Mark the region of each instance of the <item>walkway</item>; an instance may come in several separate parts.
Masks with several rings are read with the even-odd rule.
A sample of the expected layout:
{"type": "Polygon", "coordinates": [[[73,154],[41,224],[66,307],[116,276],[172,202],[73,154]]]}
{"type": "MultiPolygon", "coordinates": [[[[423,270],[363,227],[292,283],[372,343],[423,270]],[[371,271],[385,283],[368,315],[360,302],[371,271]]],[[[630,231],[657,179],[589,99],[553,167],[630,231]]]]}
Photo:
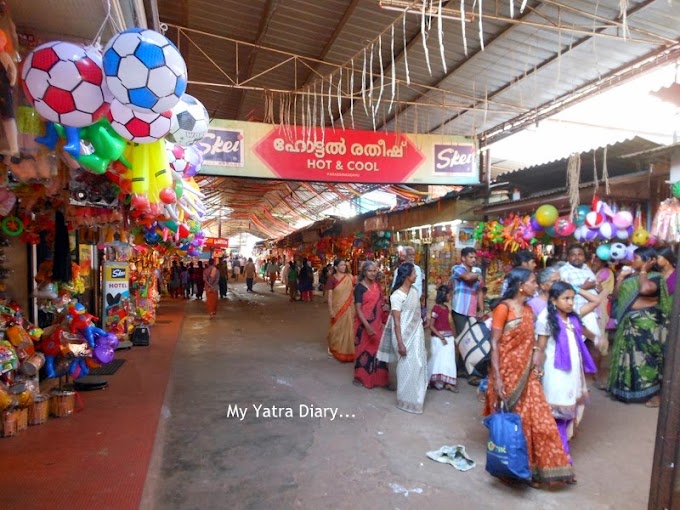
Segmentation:
{"type": "Polygon", "coordinates": [[[583,508],[592,509],[646,509],[656,418],[655,410],[612,402],[596,389],[578,438],[572,443],[579,485],[556,491],[508,488],[484,472],[485,429],[481,426],[475,389],[462,381],[460,394],[429,391],[424,415],[410,415],[394,408],[395,393],[380,389],[368,390],[351,385],[352,367],[326,358],[327,308],[318,295],[314,303],[289,303],[280,288],[272,295],[264,283],[256,284],[257,294],[246,293],[243,282],[230,286],[229,299],[221,301],[217,320],[209,321],[202,302],[170,301],[163,304],[150,348],[135,348],[121,355],[129,359],[111,380],[108,390],[84,395],[85,411],[66,419],[52,420],[12,438],[0,439],[0,470],[3,474],[3,508],[74,508],[170,510],[369,508],[384,509],[475,509],[484,508],[533,509],[583,508]],[[446,444],[463,444],[479,465],[465,474],[427,459],[424,453],[446,444]],[[343,417],[300,417],[300,410],[336,408],[343,417]],[[273,417],[256,417],[254,407],[261,404],[273,417]],[[182,323],[181,341],[174,349],[175,333],[182,323]],[[233,416],[237,408],[247,409],[244,419],[233,416]],[[280,408],[291,408],[295,417],[288,419],[280,408]],[[165,402],[161,407],[169,369],[170,377],[165,402]],[[154,434],[160,415],[160,425],[151,457],[154,434]],[[187,315],[181,323],[181,306],[187,315]]]}

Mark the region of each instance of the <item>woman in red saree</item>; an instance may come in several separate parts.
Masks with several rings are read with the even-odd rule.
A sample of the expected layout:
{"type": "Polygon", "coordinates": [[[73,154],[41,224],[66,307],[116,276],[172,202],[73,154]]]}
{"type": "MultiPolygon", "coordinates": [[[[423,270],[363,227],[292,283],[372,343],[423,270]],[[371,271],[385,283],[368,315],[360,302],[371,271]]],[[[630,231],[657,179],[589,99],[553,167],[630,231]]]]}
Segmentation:
{"type": "Polygon", "coordinates": [[[380,387],[386,387],[390,384],[387,364],[376,357],[383,330],[383,314],[384,299],[380,286],[376,281],[377,267],[374,262],[368,261],[362,265],[360,273],[360,281],[354,288],[355,318],[355,337],[354,341],[355,351],[355,361],[354,380],[367,388],[380,387]]]}
{"type": "Polygon", "coordinates": [[[575,479],[570,460],[564,449],[554,417],[546,401],[540,378],[543,374],[542,358],[535,347],[534,324],[534,313],[525,301],[534,295],[538,287],[534,273],[524,268],[514,268],[506,278],[508,285],[502,301],[493,311],[491,365],[484,415],[492,414],[497,404],[503,399],[508,410],[520,415],[528,449],[528,459],[532,474],[532,482],[560,482],[573,483],[575,479]]]}
{"type": "Polygon", "coordinates": [[[330,318],[330,327],[327,339],[329,355],[342,362],[353,362],[355,358],[354,333],[354,314],[353,281],[352,276],[348,273],[347,264],[343,259],[339,259],[334,262],[334,272],[327,282],[329,312],[330,318]]]}

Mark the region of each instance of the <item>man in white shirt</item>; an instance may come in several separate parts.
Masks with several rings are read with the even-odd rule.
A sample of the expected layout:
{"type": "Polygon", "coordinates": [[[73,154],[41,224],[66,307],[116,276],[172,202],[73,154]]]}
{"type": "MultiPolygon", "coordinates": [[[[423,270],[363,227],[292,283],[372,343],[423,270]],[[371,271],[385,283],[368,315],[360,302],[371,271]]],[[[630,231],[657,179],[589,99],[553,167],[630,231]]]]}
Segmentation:
{"type": "Polygon", "coordinates": [[[576,295],[574,301],[574,310],[578,313],[581,307],[588,301],[578,294],[579,289],[586,291],[592,290],[596,288],[596,279],[595,275],[592,271],[585,263],[585,253],[583,247],[579,244],[574,244],[568,247],[568,263],[560,268],[560,274],[561,280],[570,284],[576,289],[576,295]]]}
{"type": "MultiPolygon", "coordinates": [[[[404,263],[413,263],[415,267],[416,275],[416,280],[413,286],[417,291],[419,300],[421,298],[422,294],[423,279],[422,272],[421,268],[415,264],[415,249],[412,247],[406,247],[404,251],[404,263]]],[[[397,273],[395,269],[392,285],[391,288],[393,288],[396,282],[396,277],[397,273]]]]}

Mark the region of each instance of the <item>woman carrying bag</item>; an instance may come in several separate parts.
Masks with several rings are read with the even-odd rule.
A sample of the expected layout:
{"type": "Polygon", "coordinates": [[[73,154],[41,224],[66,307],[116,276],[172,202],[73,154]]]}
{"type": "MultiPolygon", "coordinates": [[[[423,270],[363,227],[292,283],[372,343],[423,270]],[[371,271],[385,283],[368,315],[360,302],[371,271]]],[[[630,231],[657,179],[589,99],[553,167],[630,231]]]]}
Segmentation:
{"type": "Polygon", "coordinates": [[[571,483],[575,482],[573,470],[563,446],[557,426],[545,397],[540,378],[543,374],[543,358],[535,344],[533,311],[526,303],[527,299],[533,297],[538,287],[534,273],[524,268],[515,268],[507,276],[508,285],[501,302],[493,311],[491,363],[484,413],[486,417],[494,413],[502,401],[507,410],[520,416],[527,449],[532,486],[547,482],[562,482],[571,483]]]}

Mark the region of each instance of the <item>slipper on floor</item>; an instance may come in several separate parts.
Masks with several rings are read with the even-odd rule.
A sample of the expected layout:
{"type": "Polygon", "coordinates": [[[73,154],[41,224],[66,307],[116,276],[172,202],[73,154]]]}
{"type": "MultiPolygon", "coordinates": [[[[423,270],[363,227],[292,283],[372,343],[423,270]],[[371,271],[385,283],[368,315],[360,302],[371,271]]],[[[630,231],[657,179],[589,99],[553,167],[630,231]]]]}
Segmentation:
{"type": "Polygon", "coordinates": [[[464,445],[456,445],[454,446],[442,446],[439,450],[427,452],[427,457],[437,462],[449,464],[460,471],[466,471],[474,468],[477,464],[467,455],[464,445]]]}

